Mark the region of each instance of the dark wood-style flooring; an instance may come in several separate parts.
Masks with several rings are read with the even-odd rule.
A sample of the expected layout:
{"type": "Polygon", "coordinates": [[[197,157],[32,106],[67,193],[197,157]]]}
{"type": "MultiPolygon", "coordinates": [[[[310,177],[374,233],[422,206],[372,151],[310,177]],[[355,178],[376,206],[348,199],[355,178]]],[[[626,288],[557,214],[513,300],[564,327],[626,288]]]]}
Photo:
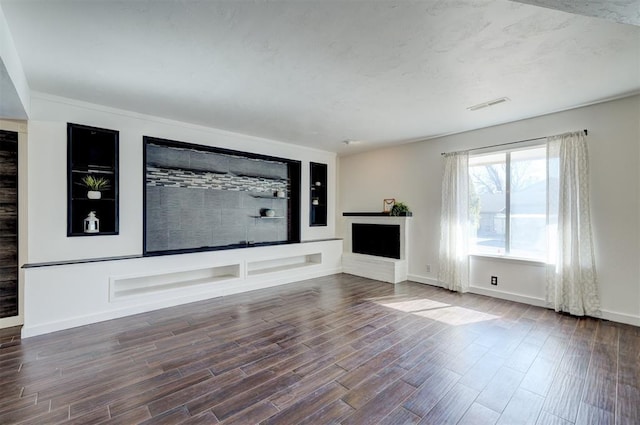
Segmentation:
{"type": "Polygon", "coordinates": [[[580,319],[521,304],[470,294],[461,295],[433,287],[412,283],[393,285],[347,275],[338,275],[176,307],[21,340],[17,328],[0,331],[0,423],[153,424],[327,424],[331,423],[352,424],[640,424],[640,328],[589,318],[580,319]]]}

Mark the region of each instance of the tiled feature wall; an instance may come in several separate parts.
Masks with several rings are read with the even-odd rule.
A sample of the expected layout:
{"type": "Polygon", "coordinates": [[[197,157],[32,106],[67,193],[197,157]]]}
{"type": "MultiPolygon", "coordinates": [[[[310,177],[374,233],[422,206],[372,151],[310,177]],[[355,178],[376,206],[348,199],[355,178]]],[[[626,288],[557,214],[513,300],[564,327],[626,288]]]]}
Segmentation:
{"type": "Polygon", "coordinates": [[[211,152],[147,144],[146,207],[146,252],[224,246],[237,244],[286,241],[288,237],[287,231],[288,199],[274,197],[276,191],[283,189],[288,196],[288,167],[285,163],[247,158],[211,152]],[[261,209],[273,209],[277,218],[260,218],[261,209]]]}
{"type": "Polygon", "coordinates": [[[238,176],[231,174],[223,174],[201,171],[147,167],[147,186],[179,187],[199,189],[211,189],[253,192],[272,195],[279,190],[287,191],[287,181],[245,176],[238,176]]]}

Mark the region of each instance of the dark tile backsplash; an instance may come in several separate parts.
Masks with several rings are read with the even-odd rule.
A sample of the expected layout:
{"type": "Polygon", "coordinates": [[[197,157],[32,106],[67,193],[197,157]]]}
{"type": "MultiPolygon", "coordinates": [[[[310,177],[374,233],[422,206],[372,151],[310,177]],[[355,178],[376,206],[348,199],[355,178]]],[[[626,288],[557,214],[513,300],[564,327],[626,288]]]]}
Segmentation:
{"type": "Polygon", "coordinates": [[[147,144],[146,203],[146,252],[223,246],[249,242],[278,242],[287,240],[287,199],[274,197],[278,189],[288,193],[287,164],[275,161],[271,161],[147,144]],[[279,218],[271,219],[259,218],[261,209],[273,209],[279,218]]]}

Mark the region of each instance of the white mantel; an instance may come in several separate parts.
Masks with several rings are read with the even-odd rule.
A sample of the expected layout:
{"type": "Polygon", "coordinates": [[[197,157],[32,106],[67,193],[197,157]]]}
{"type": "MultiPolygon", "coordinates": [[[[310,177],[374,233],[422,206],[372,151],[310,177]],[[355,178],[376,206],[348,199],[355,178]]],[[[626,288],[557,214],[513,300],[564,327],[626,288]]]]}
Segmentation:
{"type": "Polygon", "coordinates": [[[408,271],[409,245],[409,227],[412,216],[393,216],[369,213],[344,213],[345,228],[342,263],[343,272],[395,284],[407,280],[408,271]],[[361,254],[352,252],[352,227],[354,223],[400,225],[400,259],[361,254]]]}

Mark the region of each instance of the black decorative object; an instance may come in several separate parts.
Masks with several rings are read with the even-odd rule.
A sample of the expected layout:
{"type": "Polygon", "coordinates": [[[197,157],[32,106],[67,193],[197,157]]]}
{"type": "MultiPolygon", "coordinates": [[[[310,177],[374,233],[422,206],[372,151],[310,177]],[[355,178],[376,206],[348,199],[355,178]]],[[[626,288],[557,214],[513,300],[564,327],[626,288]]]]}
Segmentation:
{"type": "Polygon", "coordinates": [[[68,161],[67,187],[68,209],[67,236],[80,236],[113,235],[118,234],[119,228],[118,171],[119,131],[86,126],[78,124],[68,123],[67,127],[68,161]],[[100,219],[99,231],[86,232],[84,226],[84,221],[91,211],[100,219]]]}

